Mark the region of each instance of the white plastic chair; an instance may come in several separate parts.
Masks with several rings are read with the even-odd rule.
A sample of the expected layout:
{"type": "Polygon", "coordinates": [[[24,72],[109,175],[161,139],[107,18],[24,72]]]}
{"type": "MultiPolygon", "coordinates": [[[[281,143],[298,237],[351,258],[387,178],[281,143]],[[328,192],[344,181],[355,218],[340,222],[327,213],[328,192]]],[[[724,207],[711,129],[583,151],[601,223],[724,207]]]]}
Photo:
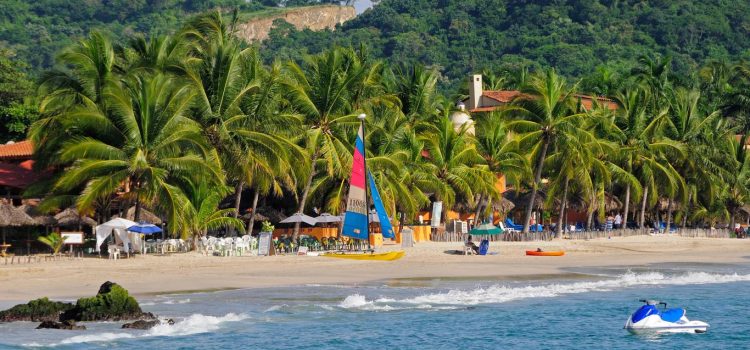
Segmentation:
{"type": "Polygon", "coordinates": [[[120,257],[120,250],[117,246],[111,245],[108,247],[109,260],[110,259],[118,260],[120,257]]]}

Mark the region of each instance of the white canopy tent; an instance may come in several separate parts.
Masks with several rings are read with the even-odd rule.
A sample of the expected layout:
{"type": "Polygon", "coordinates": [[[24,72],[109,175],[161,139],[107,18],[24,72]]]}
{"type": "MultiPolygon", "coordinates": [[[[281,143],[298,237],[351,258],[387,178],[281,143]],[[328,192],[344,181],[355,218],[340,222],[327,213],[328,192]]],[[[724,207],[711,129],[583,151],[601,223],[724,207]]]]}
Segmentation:
{"type": "Polygon", "coordinates": [[[117,239],[123,243],[124,250],[129,252],[129,245],[131,241],[127,229],[132,226],[137,225],[137,223],[123,218],[116,218],[97,226],[95,230],[97,239],[96,250],[98,253],[102,244],[114,231],[117,239]]]}

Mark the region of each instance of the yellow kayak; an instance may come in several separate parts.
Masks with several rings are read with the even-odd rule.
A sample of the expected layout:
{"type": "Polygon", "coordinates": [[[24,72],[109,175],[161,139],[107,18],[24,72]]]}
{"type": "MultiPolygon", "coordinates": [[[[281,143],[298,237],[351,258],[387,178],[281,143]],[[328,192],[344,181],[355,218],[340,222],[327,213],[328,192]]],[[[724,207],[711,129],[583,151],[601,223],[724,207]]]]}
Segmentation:
{"type": "Polygon", "coordinates": [[[399,259],[403,257],[405,253],[404,251],[392,251],[394,252],[378,253],[327,253],[320,256],[347,259],[362,260],[390,261],[399,259]]]}

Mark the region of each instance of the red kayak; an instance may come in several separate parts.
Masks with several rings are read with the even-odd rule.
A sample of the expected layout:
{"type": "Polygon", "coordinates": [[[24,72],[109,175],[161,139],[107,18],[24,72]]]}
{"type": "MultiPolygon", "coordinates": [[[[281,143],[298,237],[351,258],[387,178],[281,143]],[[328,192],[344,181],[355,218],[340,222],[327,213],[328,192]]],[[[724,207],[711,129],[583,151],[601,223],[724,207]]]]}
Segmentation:
{"type": "Polygon", "coordinates": [[[532,256],[562,256],[566,253],[563,251],[537,251],[527,250],[525,255],[532,256]]]}

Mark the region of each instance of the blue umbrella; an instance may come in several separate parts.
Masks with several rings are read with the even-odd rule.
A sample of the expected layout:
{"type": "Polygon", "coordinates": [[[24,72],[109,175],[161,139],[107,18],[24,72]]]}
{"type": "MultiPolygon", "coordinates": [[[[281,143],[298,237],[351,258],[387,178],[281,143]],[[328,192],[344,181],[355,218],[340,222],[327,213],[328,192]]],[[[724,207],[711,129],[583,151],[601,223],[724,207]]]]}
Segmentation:
{"type": "Polygon", "coordinates": [[[155,225],[146,223],[140,223],[138,224],[130,227],[126,230],[133,232],[136,232],[148,235],[149,234],[157,233],[162,232],[161,228],[155,225]]]}

